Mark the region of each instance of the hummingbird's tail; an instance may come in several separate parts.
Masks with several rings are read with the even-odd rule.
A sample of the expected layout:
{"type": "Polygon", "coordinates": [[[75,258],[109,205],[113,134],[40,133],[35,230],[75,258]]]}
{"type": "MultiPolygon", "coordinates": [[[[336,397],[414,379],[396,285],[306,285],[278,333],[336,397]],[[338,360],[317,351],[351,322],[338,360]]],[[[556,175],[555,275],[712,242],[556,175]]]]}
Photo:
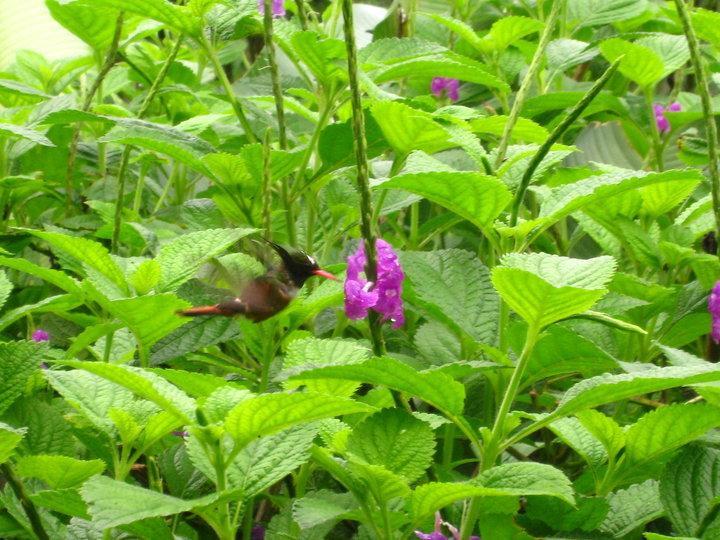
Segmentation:
{"type": "Polygon", "coordinates": [[[179,315],[188,317],[205,316],[219,315],[224,316],[232,316],[236,314],[222,309],[217,305],[213,305],[211,306],[200,306],[194,307],[184,310],[180,310],[176,312],[179,315]]]}

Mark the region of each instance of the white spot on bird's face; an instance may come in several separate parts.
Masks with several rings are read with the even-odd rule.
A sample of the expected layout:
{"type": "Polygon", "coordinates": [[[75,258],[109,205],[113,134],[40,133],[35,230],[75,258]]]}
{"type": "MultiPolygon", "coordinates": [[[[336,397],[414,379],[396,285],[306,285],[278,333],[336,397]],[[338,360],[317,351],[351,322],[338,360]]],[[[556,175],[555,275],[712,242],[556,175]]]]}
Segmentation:
{"type": "Polygon", "coordinates": [[[307,256],[309,261],[311,265],[315,265],[317,264],[315,259],[313,257],[309,256],[307,256]]]}

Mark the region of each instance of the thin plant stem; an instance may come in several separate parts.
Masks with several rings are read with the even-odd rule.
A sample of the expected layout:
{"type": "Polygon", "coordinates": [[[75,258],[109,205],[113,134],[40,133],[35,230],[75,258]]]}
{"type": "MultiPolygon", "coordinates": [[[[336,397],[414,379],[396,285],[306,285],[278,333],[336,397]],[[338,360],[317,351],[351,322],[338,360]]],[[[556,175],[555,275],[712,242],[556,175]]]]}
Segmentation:
{"type": "Polygon", "coordinates": [[[552,2],[551,11],[545,23],[545,27],[530,65],[518,91],[508,117],[497,151],[494,168],[497,169],[502,163],[505,157],[513,128],[517,122],[521,110],[531,86],[542,63],[546,48],[552,36],[557,18],[562,6],[566,0],[557,0],[552,2]]]}
{"type": "Polygon", "coordinates": [[[580,116],[607,83],[618,68],[621,58],[619,58],[611,65],[573,108],[561,123],[557,125],[548,138],[538,150],[532,158],[525,171],[515,195],[511,211],[510,226],[515,226],[517,222],[519,210],[534,173],[537,168],[553,146],[565,132],[580,116]]]}
{"type": "MultiPolygon", "coordinates": [[[[369,181],[369,172],[364,122],[364,118],[358,73],[357,53],[353,21],[352,0],[342,0],[342,7],[344,23],[344,36],[348,60],[348,74],[351,98],[352,112],[352,121],[357,168],[357,182],[360,194],[361,231],[365,244],[366,261],[365,272],[368,281],[373,282],[377,281],[376,239],[372,222],[372,205],[369,181]]],[[[385,346],[381,330],[379,316],[374,312],[370,312],[369,323],[374,354],[379,357],[385,353],[385,346]]]]}
{"type": "Polygon", "coordinates": [[[662,172],[664,169],[663,156],[663,145],[659,128],[655,120],[653,99],[654,95],[652,87],[644,87],[643,92],[650,121],[650,130],[653,147],[653,156],[655,161],[655,165],[658,172],[662,172]]]}
{"type": "Polygon", "coordinates": [[[297,13],[301,29],[303,30],[307,30],[307,15],[305,7],[304,0],[294,0],[297,8],[297,13]]]}
{"type": "Polygon", "coordinates": [[[689,46],[691,61],[695,75],[698,93],[700,94],[708,147],[709,161],[709,171],[712,193],[713,207],[716,229],[716,238],[720,238],[720,172],[718,168],[718,141],[716,120],[714,115],[708,81],[707,72],[702,60],[699,43],[694,29],[691,22],[687,7],[682,0],[675,0],[676,8],[682,24],[689,46]]]}
{"type": "Polygon", "coordinates": [[[0,466],[0,472],[12,489],[15,495],[20,502],[27,516],[33,531],[39,540],[51,540],[44,528],[40,516],[33,502],[27,495],[21,480],[17,477],[9,464],[5,463],[0,466]]]}
{"type": "MultiPolygon", "coordinates": [[[[111,253],[117,253],[122,222],[122,210],[124,205],[123,201],[125,193],[125,179],[130,157],[132,150],[132,145],[126,145],[122,154],[117,176],[117,192],[116,196],[113,229],[111,241],[111,253]]],[[[146,95],[137,114],[137,118],[142,119],[147,113],[151,104],[177,55],[183,42],[183,36],[180,35],[166,59],[146,95]]]]}
{"type": "Polygon", "coordinates": [[[271,184],[272,177],[271,168],[271,160],[270,141],[271,131],[269,127],[265,134],[263,146],[263,172],[262,195],[262,213],[264,232],[264,238],[270,241],[272,236],[271,229],[271,205],[272,201],[271,184]]]}
{"type": "Polygon", "coordinates": [[[199,43],[206,53],[212,64],[216,77],[221,83],[234,112],[250,143],[256,143],[258,139],[252,130],[251,126],[246,116],[242,105],[238,99],[226,74],[214,48],[204,34],[199,39],[199,43]]]}
{"type": "MultiPolygon", "coordinates": [[[[116,20],[115,28],[112,40],[104,61],[92,85],[89,89],[85,97],[82,107],[83,112],[89,111],[96,93],[101,86],[103,81],[116,62],[118,57],[117,53],[122,32],[124,17],[124,12],[121,11],[116,20]]],[[[66,213],[68,216],[73,204],[73,179],[75,164],[80,136],[80,130],[81,124],[78,124],[74,127],[68,153],[68,159],[66,173],[66,213]]]]}
{"type": "MultiPolygon", "coordinates": [[[[270,71],[278,125],[278,142],[281,150],[286,150],[288,146],[284,104],[280,75],[275,54],[275,47],[273,39],[273,23],[272,0],[264,0],[264,13],[263,18],[265,47],[270,71]]],[[[293,246],[296,242],[295,219],[290,194],[290,177],[286,176],[281,183],[281,195],[285,212],[285,217],[288,242],[293,246]]]]}

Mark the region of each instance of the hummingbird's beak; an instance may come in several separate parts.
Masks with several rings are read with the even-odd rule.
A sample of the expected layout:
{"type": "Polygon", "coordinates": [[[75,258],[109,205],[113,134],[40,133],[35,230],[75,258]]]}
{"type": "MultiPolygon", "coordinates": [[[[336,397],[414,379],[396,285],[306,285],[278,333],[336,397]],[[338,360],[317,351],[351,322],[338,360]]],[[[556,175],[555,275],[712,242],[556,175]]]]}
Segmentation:
{"type": "Polygon", "coordinates": [[[314,275],[322,277],[333,280],[337,280],[338,278],[332,274],[324,270],[320,269],[313,271],[314,275]]]}

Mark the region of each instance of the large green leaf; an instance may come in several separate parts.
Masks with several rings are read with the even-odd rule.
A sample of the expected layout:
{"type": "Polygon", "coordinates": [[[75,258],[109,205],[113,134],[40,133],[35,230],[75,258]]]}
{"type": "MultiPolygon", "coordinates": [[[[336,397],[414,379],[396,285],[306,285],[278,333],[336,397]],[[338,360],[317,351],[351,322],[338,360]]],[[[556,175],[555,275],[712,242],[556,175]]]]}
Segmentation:
{"type": "Polygon", "coordinates": [[[635,43],[646,47],[655,52],[662,61],[664,67],[663,74],[663,78],[684,66],[690,57],[689,48],[685,36],[658,33],[638,39],[635,43]]]}
{"type": "Polygon", "coordinates": [[[711,43],[716,49],[720,49],[720,13],[706,9],[695,7],[692,12],[691,16],[693,25],[699,37],[711,43]]]}
{"type": "Polygon", "coordinates": [[[12,456],[14,450],[23,438],[26,430],[21,428],[15,428],[0,421],[0,465],[12,456]]]}
{"type": "Polygon", "coordinates": [[[659,517],[664,513],[658,494],[658,482],[654,480],[648,480],[640,484],[635,484],[626,489],[612,493],[607,497],[610,507],[609,512],[599,527],[601,531],[611,534],[615,538],[622,538],[649,522],[659,517]]]}
{"type": "Polygon", "coordinates": [[[414,150],[419,150],[429,153],[434,153],[455,146],[450,140],[449,134],[433,117],[430,113],[413,108],[401,103],[390,101],[381,101],[372,106],[372,114],[379,125],[388,143],[400,154],[407,154],[414,150]]]}
{"type": "Polygon", "coordinates": [[[479,49],[483,52],[489,53],[492,52],[496,53],[502,51],[519,40],[528,35],[541,31],[544,27],[544,23],[538,20],[522,16],[505,16],[494,22],[487,34],[484,35],[479,44],[479,49]]]}
{"type": "Polygon", "coordinates": [[[345,58],[346,54],[344,43],[339,39],[322,36],[316,32],[310,31],[302,31],[294,34],[291,39],[293,50],[298,57],[310,70],[320,83],[327,84],[333,80],[343,76],[342,64],[338,61],[345,58]]]}
{"type": "Polygon", "coordinates": [[[507,254],[492,272],[493,284],[508,305],[530,324],[540,328],[559,320],[586,311],[601,297],[608,291],[604,288],[615,270],[615,261],[610,257],[604,256],[586,260],[568,258],[542,253],[522,254],[507,254]]]}
{"type": "Polygon", "coordinates": [[[621,57],[619,70],[622,74],[642,87],[650,87],[656,83],[664,76],[665,68],[661,57],[649,47],[617,38],[612,38],[601,43],[600,50],[609,62],[613,62],[621,57]]]}
{"type": "Polygon", "coordinates": [[[409,482],[417,480],[431,464],[435,449],[435,438],[432,430],[427,423],[400,409],[383,409],[367,418],[354,428],[347,441],[347,450],[355,456],[370,464],[382,465],[388,470],[403,477],[409,482]]]}
{"type": "Polygon", "coordinates": [[[155,343],[177,328],[188,322],[185,318],[178,316],[177,311],[189,307],[188,303],[167,292],[166,294],[137,297],[127,299],[115,300],[106,304],[106,309],[125,324],[133,333],[142,349],[143,354],[147,354],[155,343]]]}
{"type": "Polygon", "coordinates": [[[136,367],[95,362],[63,361],[63,364],[90,372],[121,386],[128,389],[136,395],[156,404],[162,409],[170,413],[184,423],[192,425],[196,407],[195,401],[182,391],[161,377],[149,371],[136,367]]]}
{"type": "Polygon", "coordinates": [[[0,343],[0,415],[23,393],[26,384],[31,375],[39,368],[42,358],[43,346],[33,342],[23,341],[0,343]]]}
{"type": "MultiPolygon", "coordinates": [[[[184,33],[192,35],[199,35],[201,28],[200,21],[195,18],[190,9],[181,7],[166,0],[90,0],[95,6],[113,8],[138,15],[142,17],[156,20],[184,33]]],[[[86,0],[78,0],[83,2],[86,0]]]]}
{"type": "Polygon", "coordinates": [[[580,27],[584,27],[597,26],[634,18],[642,14],[648,8],[646,0],[568,0],[568,11],[569,19],[576,21],[580,27]]]}
{"type": "Polygon", "coordinates": [[[462,413],[465,395],[465,390],[462,384],[455,381],[445,374],[435,373],[421,373],[406,364],[391,358],[384,357],[371,359],[361,364],[342,366],[327,367],[305,372],[297,377],[304,379],[318,379],[327,378],[365,382],[377,385],[383,385],[419,398],[429,403],[444,412],[453,415],[458,415],[462,413]]]}
{"type": "Polygon", "coordinates": [[[274,433],[302,423],[349,414],[375,411],[374,407],[350,399],[309,392],[299,393],[279,393],[262,395],[244,400],[229,412],[225,421],[226,430],[243,447],[257,437],[274,433]]]}
{"type": "Polygon", "coordinates": [[[548,426],[562,442],[574,450],[592,467],[597,467],[607,461],[608,455],[602,443],[576,418],[561,418],[548,426]]]}
{"type": "Polygon", "coordinates": [[[103,51],[109,47],[112,41],[117,15],[115,11],[104,7],[98,7],[91,1],[80,1],[68,2],[60,0],[45,0],[46,5],[53,18],[63,26],[97,51],[103,51]]]}
{"type": "Polygon", "coordinates": [[[86,482],[81,490],[81,494],[88,506],[88,510],[94,523],[100,527],[106,529],[152,517],[177,514],[210,504],[217,499],[217,494],[212,494],[202,498],[193,500],[184,500],[103,476],[95,476],[86,482]]]}
{"type": "Polygon", "coordinates": [[[81,290],[78,282],[68,275],[61,271],[43,267],[35,264],[25,259],[20,258],[0,257],[0,265],[20,271],[41,279],[69,293],[79,294],[81,290]]]}
{"type": "Polygon", "coordinates": [[[43,146],[55,146],[44,134],[29,127],[6,123],[0,123],[0,137],[18,137],[43,146]]]}
{"type": "Polygon", "coordinates": [[[499,299],[491,285],[489,272],[476,255],[467,251],[451,249],[428,252],[402,252],[400,256],[404,270],[410,282],[407,287],[410,299],[433,317],[447,325],[458,333],[464,333],[479,342],[493,344],[497,336],[497,318],[499,311],[499,299]]]}
{"type": "Polygon", "coordinates": [[[138,119],[114,118],[118,122],[109,132],[99,139],[99,142],[112,142],[136,146],[166,155],[204,174],[209,174],[202,160],[205,155],[215,152],[215,148],[204,140],[192,135],[181,131],[171,126],[158,124],[138,119]]]}
{"type": "Polygon", "coordinates": [[[496,177],[474,172],[427,171],[416,173],[403,173],[375,186],[376,189],[399,189],[419,195],[461,216],[482,229],[490,225],[506,207],[511,198],[508,188],[496,177]]]}
{"type": "Polygon", "coordinates": [[[92,476],[102,473],[105,468],[105,463],[98,459],[85,461],[65,456],[55,455],[35,455],[21,457],[16,464],[18,474],[24,477],[38,478],[53,489],[63,489],[77,486],[92,476]]]}
{"type": "MultiPolygon", "coordinates": [[[[699,536],[708,525],[707,520],[716,509],[720,495],[720,453],[717,449],[696,445],[692,445],[685,449],[671,462],[667,466],[660,480],[660,498],[664,509],[673,525],[675,533],[690,537],[699,536]]],[[[716,525],[718,520],[716,514],[712,520],[716,525]]],[[[702,536],[709,539],[711,536],[702,536]]]]}
{"type": "Polygon", "coordinates": [[[13,288],[13,284],[6,276],[5,272],[0,271],[0,309],[4,306],[13,288]]]}
{"type": "Polygon", "coordinates": [[[186,234],[175,239],[162,247],[156,259],[161,269],[161,280],[159,285],[160,291],[174,291],[183,283],[192,277],[205,262],[223,252],[241,238],[253,233],[256,229],[210,229],[186,234]]]}
{"type": "Polygon", "coordinates": [[[97,271],[117,286],[120,291],[127,293],[127,286],[123,272],[104,246],[90,239],[71,236],[56,232],[23,229],[24,231],[47,242],[53,250],[71,257],[83,265],[97,271]]]}
{"type": "Polygon", "coordinates": [[[549,465],[530,462],[518,462],[496,466],[483,473],[474,480],[466,483],[429,483],[418,487],[414,492],[411,499],[412,513],[416,522],[438,510],[458,500],[476,497],[496,497],[542,495],[558,498],[572,505],[574,504],[574,494],[569,479],[559,470],[549,465]]]}

